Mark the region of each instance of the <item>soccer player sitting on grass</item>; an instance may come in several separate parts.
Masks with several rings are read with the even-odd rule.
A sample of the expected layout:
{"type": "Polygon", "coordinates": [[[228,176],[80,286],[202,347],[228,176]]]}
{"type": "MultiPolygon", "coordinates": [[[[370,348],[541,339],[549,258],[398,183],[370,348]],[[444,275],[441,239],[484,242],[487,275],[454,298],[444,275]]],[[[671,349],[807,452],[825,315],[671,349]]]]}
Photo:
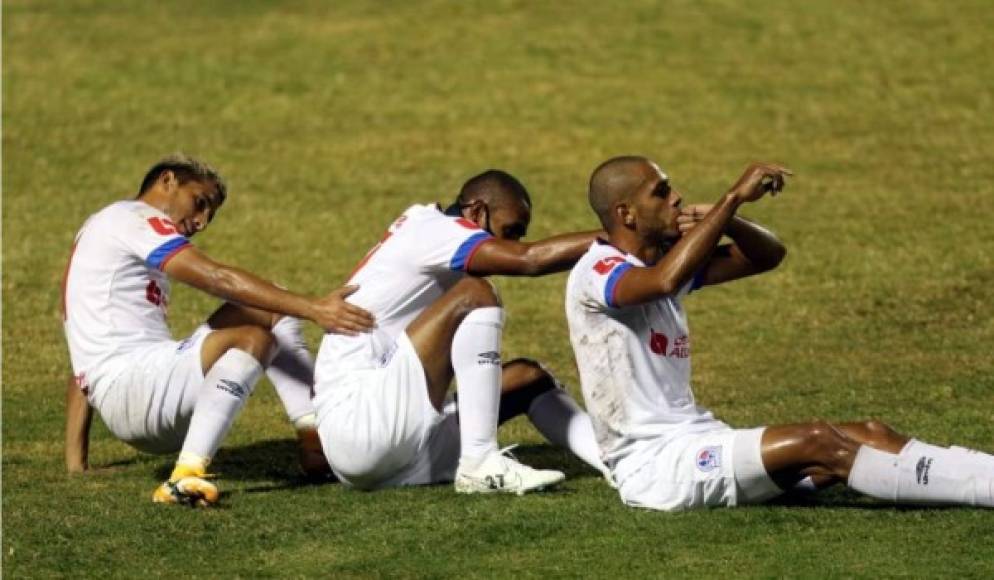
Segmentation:
{"type": "Polygon", "coordinates": [[[521,359],[501,364],[503,306],[493,286],[481,276],[495,274],[535,276],[569,269],[593,239],[597,232],[567,234],[528,244],[517,241],[526,234],[531,215],[531,200],[523,185],[506,172],[490,170],[467,181],[454,204],[444,211],[437,205],[415,205],[407,209],[357,267],[349,282],[360,287],[347,300],[369,310],[377,318],[377,329],[359,336],[325,335],[316,362],[315,401],[322,444],[331,467],[343,483],[363,490],[454,481],[457,493],[524,493],[560,483],[565,477],[560,471],[532,469],[499,452],[495,434],[499,423],[524,412],[547,439],[570,450],[603,473],[590,419],[547,371],[535,362],[521,359]],[[453,376],[457,384],[458,405],[446,398],[453,376]]]}
{"type": "Polygon", "coordinates": [[[135,200],[117,201],[91,216],[77,234],[63,284],[63,316],[74,376],[67,390],[66,461],[69,472],[86,470],[92,408],[96,408],[112,434],[136,448],[149,453],[181,452],[172,475],[152,494],[155,502],[207,505],[217,501],[217,487],[205,479],[206,468],[265,368],[297,429],[304,471],[327,471],[316,432],[314,409],[310,399],[314,365],[300,334],[299,318],[312,320],[328,331],[352,334],[372,327],[371,315],[343,300],[353,289],[343,288],[322,299],[308,298],[283,289],[245,271],[213,261],[191,244],[188,238],[205,229],[226,198],[225,182],[212,168],[188,156],[176,155],[164,159],[148,170],[135,200]],[[228,301],[184,341],[173,341],[165,319],[171,291],[168,276],[228,301]]]}
{"type": "Polygon", "coordinates": [[[847,423],[812,422],[737,430],[715,419],[710,412],[697,406],[690,385],[690,335],[682,299],[700,286],[719,284],[776,268],[786,251],[774,234],[734,214],[741,205],[782,189],[788,170],[773,164],[753,164],[715,205],[681,208],[681,197],[655,163],[643,157],[617,157],[598,166],[590,180],[589,199],[609,237],[595,242],[571,272],[567,289],[567,318],[588,411],[592,417],[603,458],[614,474],[622,500],[628,505],[666,510],[763,502],[798,484],[816,489],[840,482],[872,497],[902,503],[994,506],[994,457],[958,447],[942,448],[904,437],[876,420],[847,423]],[[716,246],[725,234],[733,244],[716,246]]]}

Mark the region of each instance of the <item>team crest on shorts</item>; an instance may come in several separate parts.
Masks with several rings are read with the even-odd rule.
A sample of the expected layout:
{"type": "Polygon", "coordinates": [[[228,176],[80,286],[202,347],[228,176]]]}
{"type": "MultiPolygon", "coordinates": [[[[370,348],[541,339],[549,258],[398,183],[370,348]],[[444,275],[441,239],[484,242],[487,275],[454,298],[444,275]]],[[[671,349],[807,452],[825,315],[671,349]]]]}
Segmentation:
{"type": "Polygon", "coordinates": [[[696,462],[697,468],[703,472],[709,472],[721,466],[721,446],[709,446],[701,449],[696,455],[696,462]]]}

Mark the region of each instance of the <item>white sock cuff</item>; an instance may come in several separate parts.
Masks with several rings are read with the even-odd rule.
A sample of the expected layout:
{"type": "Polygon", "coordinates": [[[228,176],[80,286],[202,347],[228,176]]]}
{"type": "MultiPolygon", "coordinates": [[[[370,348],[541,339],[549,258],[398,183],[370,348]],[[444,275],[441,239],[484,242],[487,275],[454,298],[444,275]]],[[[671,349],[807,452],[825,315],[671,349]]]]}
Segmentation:
{"type": "Polygon", "coordinates": [[[284,337],[294,339],[301,334],[301,329],[302,325],[300,319],[290,316],[283,316],[272,327],[271,332],[278,337],[284,337]]]}
{"type": "Polygon", "coordinates": [[[263,365],[254,356],[243,350],[236,348],[229,348],[215,363],[211,370],[220,365],[231,365],[250,369],[257,370],[260,375],[263,371],[263,365]]]}
{"type": "Polygon", "coordinates": [[[849,487],[866,494],[885,499],[896,500],[898,471],[897,467],[898,455],[875,449],[867,445],[862,445],[858,450],[852,465],[847,483],[849,487]]]}
{"type": "Polygon", "coordinates": [[[568,404],[572,402],[574,407],[579,408],[577,404],[567,392],[557,382],[557,386],[537,396],[530,402],[527,412],[530,416],[534,409],[542,404],[546,400],[550,398],[561,398],[565,395],[568,400],[568,404]]]}
{"type": "Polygon", "coordinates": [[[503,328],[504,316],[504,309],[501,307],[483,307],[472,310],[463,320],[461,324],[477,324],[493,326],[499,328],[503,328]]]}

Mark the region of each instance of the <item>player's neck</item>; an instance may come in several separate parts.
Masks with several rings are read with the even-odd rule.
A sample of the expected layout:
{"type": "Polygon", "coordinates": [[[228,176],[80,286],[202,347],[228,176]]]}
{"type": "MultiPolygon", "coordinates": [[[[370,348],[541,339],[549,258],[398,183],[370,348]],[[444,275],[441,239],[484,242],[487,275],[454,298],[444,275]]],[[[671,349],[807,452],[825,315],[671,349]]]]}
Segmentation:
{"type": "Polygon", "coordinates": [[[147,192],[139,198],[137,200],[161,211],[168,214],[169,205],[168,198],[156,189],[147,192]]]}
{"type": "Polygon", "coordinates": [[[665,248],[647,244],[636,235],[629,230],[622,230],[611,233],[608,239],[609,243],[620,250],[636,257],[646,265],[651,265],[657,262],[665,253],[665,248]]]}

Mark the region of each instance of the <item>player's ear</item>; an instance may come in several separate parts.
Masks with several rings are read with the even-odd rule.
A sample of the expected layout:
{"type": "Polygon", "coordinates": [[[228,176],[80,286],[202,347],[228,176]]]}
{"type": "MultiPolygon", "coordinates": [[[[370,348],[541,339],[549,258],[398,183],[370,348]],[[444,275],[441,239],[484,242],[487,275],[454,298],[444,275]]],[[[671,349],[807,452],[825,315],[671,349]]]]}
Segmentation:
{"type": "Polygon", "coordinates": [[[614,206],[614,211],[617,223],[621,224],[626,227],[633,227],[635,224],[635,219],[634,215],[627,203],[619,203],[614,206]]]}
{"type": "Polygon", "coordinates": [[[164,170],[160,176],[159,180],[163,187],[167,190],[174,188],[177,184],[177,180],[176,176],[174,172],[170,170],[164,170]]]}
{"type": "Polygon", "coordinates": [[[481,226],[484,224],[485,218],[485,213],[487,210],[486,204],[482,200],[478,199],[473,201],[466,205],[468,219],[481,226]]]}

